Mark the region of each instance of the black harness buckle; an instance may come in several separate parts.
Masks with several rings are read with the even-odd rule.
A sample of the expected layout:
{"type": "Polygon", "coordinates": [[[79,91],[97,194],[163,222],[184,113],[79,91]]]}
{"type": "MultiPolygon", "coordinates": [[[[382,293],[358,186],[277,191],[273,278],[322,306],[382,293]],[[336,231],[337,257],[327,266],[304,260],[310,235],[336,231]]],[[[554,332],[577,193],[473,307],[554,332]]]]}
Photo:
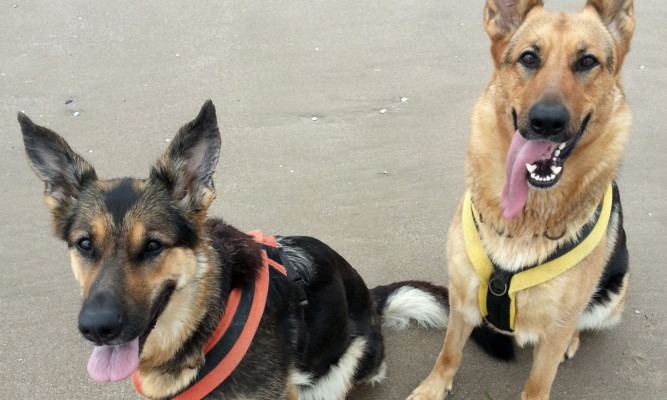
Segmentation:
{"type": "Polygon", "coordinates": [[[498,329],[503,331],[512,332],[509,322],[510,320],[510,314],[511,300],[508,291],[509,285],[515,272],[511,272],[497,268],[496,267],[494,272],[490,278],[487,291],[486,303],[488,315],[486,316],[486,320],[498,329]]]}

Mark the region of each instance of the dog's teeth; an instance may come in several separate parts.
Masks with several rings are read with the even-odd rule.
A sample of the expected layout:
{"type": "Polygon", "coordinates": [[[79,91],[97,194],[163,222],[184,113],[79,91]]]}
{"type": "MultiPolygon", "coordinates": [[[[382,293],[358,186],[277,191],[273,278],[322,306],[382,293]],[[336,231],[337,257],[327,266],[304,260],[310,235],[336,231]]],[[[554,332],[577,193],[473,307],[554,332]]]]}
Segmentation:
{"type": "Polygon", "coordinates": [[[535,180],[539,180],[539,177],[533,172],[534,173],[530,173],[530,177],[535,180]]]}
{"type": "Polygon", "coordinates": [[[551,170],[554,175],[558,175],[561,172],[562,168],[561,166],[551,166],[551,170]]]}
{"type": "Polygon", "coordinates": [[[528,171],[528,172],[532,174],[537,168],[537,166],[532,164],[528,164],[527,162],[526,167],[528,171]]]}
{"type": "Polygon", "coordinates": [[[552,180],[555,179],[556,175],[555,174],[551,174],[548,178],[548,180],[552,180]]]}
{"type": "Polygon", "coordinates": [[[561,143],[558,148],[558,149],[563,150],[565,148],[566,144],[567,143],[561,143]]]}
{"type": "Polygon", "coordinates": [[[554,156],[557,157],[560,155],[560,150],[557,149],[554,153],[554,156]]]}

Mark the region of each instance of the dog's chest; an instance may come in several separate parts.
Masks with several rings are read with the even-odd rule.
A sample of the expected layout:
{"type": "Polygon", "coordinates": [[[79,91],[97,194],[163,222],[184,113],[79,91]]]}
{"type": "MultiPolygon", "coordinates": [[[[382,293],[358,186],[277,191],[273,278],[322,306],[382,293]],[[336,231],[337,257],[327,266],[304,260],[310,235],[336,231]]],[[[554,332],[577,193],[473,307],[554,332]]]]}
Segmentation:
{"type": "MultiPolygon", "coordinates": [[[[524,289],[515,294],[513,332],[519,344],[534,343],[551,329],[562,325],[563,321],[572,320],[590,298],[595,287],[595,277],[598,272],[586,271],[586,265],[596,263],[590,261],[600,256],[603,246],[602,242],[582,263],[547,281],[524,289]]],[[[461,217],[454,219],[448,243],[450,286],[452,290],[452,304],[457,306],[463,313],[469,322],[476,325],[482,322],[482,312],[487,313],[480,304],[480,285],[489,285],[489,280],[483,283],[478,273],[473,266],[464,237],[464,224],[461,217]]],[[[494,249],[488,257],[496,266],[500,265],[519,270],[526,265],[533,265],[547,258],[543,255],[552,253],[558,245],[526,237],[511,237],[499,234],[489,227],[479,226],[480,239],[485,238],[484,247],[494,249]]]]}

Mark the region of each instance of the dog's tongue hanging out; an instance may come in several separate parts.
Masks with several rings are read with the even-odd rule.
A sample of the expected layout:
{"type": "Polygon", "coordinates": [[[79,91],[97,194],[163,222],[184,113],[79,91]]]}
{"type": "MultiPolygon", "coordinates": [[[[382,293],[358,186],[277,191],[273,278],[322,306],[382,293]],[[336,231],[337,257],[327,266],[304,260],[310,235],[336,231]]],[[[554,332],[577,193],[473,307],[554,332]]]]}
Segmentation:
{"type": "Polygon", "coordinates": [[[532,164],[539,160],[544,160],[549,158],[558,145],[558,143],[548,141],[534,140],[526,140],[517,129],[514,135],[506,160],[506,178],[503,189],[501,204],[504,218],[508,220],[511,219],[522,210],[526,203],[528,187],[526,164],[532,164]]]}
{"type": "Polygon", "coordinates": [[[96,380],[101,382],[120,381],[129,377],[136,369],[139,363],[139,338],[125,344],[113,346],[95,346],[88,363],[87,369],[91,377],[96,380]]]}

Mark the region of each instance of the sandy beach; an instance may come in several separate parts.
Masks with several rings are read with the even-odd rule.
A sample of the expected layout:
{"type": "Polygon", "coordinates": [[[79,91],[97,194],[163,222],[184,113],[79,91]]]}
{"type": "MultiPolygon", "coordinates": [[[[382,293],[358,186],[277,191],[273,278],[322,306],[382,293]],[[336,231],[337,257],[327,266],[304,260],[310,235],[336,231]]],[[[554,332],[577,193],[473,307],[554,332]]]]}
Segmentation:
{"type": "MultiPolygon", "coordinates": [[[[216,103],[223,142],[216,178],[217,197],[209,212],[246,231],[260,229],[267,234],[315,236],[332,246],[358,270],[369,286],[414,278],[446,285],[446,233],[463,189],[463,171],[471,109],[493,71],[488,38],[482,27],[483,2],[427,1],[202,1],[198,2],[126,1],[105,2],[0,0],[0,188],[0,271],[0,397],[11,399],[139,399],[130,381],[103,385],[92,381],[85,369],[92,348],[78,333],[79,288],[72,276],[66,244],[54,239],[49,215],[42,198],[43,186],[27,164],[16,114],[22,110],[37,123],[57,131],[105,177],[147,176],[150,164],[160,156],[179,127],[194,117],[207,98],[216,103]]],[[[552,399],[661,399],[667,392],[666,264],[663,240],[667,234],[667,166],[664,155],[667,144],[667,58],[665,51],[667,11],[660,0],[636,1],[637,29],[622,73],[627,100],[635,118],[619,176],[631,262],[631,286],[622,324],[610,331],[583,334],[577,356],[561,365],[552,392],[552,399]]],[[[386,333],[387,379],[382,385],[355,388],[351,400],[402,400],[429,372],[441,348],[444,331],[413,329],[386,333]]],[[[531,367],[532,348],[520,349],[514,364],[494,361],[473,344],[467,346],[451,399],[517,399],[531,367]]],[[[577,10],[584,1],[548,2],[547,9],[577,10]]]]}

